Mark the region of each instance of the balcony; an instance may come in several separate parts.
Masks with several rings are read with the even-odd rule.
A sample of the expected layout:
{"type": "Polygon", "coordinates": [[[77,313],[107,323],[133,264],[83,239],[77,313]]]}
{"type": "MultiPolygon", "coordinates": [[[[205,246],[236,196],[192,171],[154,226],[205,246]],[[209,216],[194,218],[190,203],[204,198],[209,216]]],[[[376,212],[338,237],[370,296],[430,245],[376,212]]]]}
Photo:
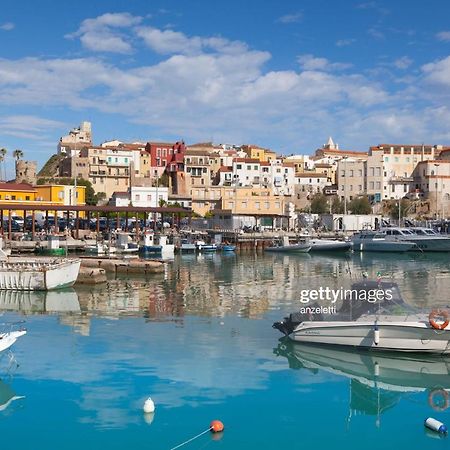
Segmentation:
{"type": "Polygon", "coordinates": [[[415,180],[414,179],[413,177],[408,177],[394,176],[389,179],[389,182],[393,184],[398,183],[411,183],[415,180]]]}

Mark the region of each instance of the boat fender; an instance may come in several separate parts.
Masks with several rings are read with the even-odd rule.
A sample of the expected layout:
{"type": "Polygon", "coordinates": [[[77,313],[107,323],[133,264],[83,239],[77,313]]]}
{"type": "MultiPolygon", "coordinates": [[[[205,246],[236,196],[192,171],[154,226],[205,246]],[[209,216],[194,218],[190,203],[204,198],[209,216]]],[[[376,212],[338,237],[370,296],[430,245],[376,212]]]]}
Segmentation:
{"type": "Polygon", "coordinates": [[[450,321],[450,316],[447,310],[435,309],[430,312],[429,317],[429,322],[431,326],[435,329],[439,330],[443,330],[449,325],[450,321]],[[442,322],[437,322],[437,319],[442,320],[444,321],[442,322]]]}
{"type": "Polygon", "coordinates": [[[424,425],[431,430],[442,434],[447,434],[448,430],[446,425],[439,421],[435,419],[430,417],[425,420],[424,425]]]}
{"type": "Polygon", "coordinates": [[[377,345],[379,344],[380,338],[380,333],[377,322],[376,324],[375,322],[374,331],[374,344],[377,345]]]}
{"type": "Polygon", "coordinates": [[[428,400],[429,405],[436,411],[445,411],[450,405],[449,395],[447,391],[443,389],[434,389],[429,393],[428,400]],[[441,399],[441,401],[438,400],[441,399]]]}
{"type": "Polygon", "coordinates": [[[218,433],[223,431],[224,429],[224,425],[221,421],[217,420],[213,420],[210,424],[210,429],[212,433],[218,433]]]}

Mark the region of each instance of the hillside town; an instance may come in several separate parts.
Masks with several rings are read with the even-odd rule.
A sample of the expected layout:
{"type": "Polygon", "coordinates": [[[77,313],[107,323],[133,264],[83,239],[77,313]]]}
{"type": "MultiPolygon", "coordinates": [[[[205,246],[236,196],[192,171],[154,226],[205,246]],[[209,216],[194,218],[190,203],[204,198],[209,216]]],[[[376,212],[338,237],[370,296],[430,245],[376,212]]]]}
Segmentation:
{"type": "MultiPolygon", "coordinates": [[[[88,204],[145,207],[173,205],[190,209],[195,216],[212,220],[215,226],[224,229],[259,229],[267,226],[294,229],[300,226],[299,213],[326,213],[344,216],[355,214],[376,214],[382,217],[412,217],[438,220],[447,218],[450,204],[450,147],[440,144],[376,144],[367,149],[349,150],[343,149],[330,137],[321,148],[281,156],[274,150],[251,144],[230,144],[170,142],[125,142],[115,139],[95,145],[91,122],[83,122],[58,140],[56,152],[38,172],[37,162],[28,160],[26,151],[15,151],[16,176],[14,180],[0,183],[0,199],[4,203],[79,205],[88,204]]],[[[342,221],[336,227],[346,228],[342,221]]]]}

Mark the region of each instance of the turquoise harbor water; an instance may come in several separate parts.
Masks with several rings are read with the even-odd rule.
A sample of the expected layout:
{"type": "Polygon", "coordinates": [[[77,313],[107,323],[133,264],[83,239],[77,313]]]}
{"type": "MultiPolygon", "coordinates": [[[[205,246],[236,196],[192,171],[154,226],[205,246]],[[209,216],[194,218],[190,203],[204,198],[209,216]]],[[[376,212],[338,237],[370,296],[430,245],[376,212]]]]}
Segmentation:
{"type": "Polygon", "coordinates": [[[364,273],[373,278],[379,272],[398,283],[406,302],[425,309],[450,303],[450,259],[448,255],[353,255],[349,257],[328,255],[269,256],[265,255],[217,255],[180,257],[170,264],[166,273],[158,276],[111,279],[106,286],[37,294],[0,293],[2,321],[25,319],[28,333],[15,344],[13,352],[18,368],[6,353],[0,361],[0,424],[3,446],[16,449],[120,449],[129,448],[170,449],[208,428],[211,420],[220,419],[225,425],[225,433],[218,435],[205,434],[181,449],[256,449],[309,448],[330,449],[429,448],[450,449],[450,438],[440,439],[425,432],[422,421],[430,415],[450,425],[450,409],[446,409],[444,389],[450,389],[450,358],[403,357],[292,345],[280,339],[280,333],[271,327],[272,323],[299,307],[298,292],[302,289],[348,287],[364,273]],[[149,395],[157,405],[154,415],[145,415],[141,408],[149,395]]]}

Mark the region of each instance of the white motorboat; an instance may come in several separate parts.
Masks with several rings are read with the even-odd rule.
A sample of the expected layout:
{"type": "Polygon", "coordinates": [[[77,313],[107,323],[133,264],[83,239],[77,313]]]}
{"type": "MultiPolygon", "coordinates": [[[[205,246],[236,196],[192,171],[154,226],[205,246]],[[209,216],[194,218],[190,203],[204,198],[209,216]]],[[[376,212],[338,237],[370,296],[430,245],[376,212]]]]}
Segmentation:
{"type": "Polygon", "coordinates": [[[395,227],[390,227],[386,228],[382,228],[380,231],[384,233],[387,241],[394,242],[411,242],[416,245],[410,250],[417,250],[429,252],[445,252],[450,251],[450,238],[439,234],[430,228],[416,227],[409,228],[395,227]]]}
{"type": "Polygon", "coordinates": [[[195,244],[196,246],[196,250],[200,252],[214,252],[216,251],[218,247],[217,246],[215,243],[209,243],[209,244],[202,240],[197,240],[195,244]]]}
{"type": "Polygon", "coordinates": [[[116,253],[116,249],[114,246],[108,245],[108,243],[101,242],[97,242],[96,244],[86,246],[85,251],[90,254],[93,255],[97,256],[108,255],[116,253]]]}
{"type": "Polygon", "coordinates": [[[8,349],[16,342],[18,338],[26,334],[26,330],[21,327],[16,330],[12,328],[16,327],[19,323],[20,324],[24,322],[18,322],[14,323],[7,323],[1,324],[5,327],[10,327],[7,331],[0,332],[0,353],[8,349]]]}
{"type": "Polygon", "coordinates": [[[322,316],[317,316],[317,320],[313,320],[312,305],[302,313],[294,313],[280,322],[273,323],[273,327],[281,331],[295,342],[345,346],[372,350],[422,352],[442,354],[450,354],[450,314],[445,310],[434,310],[429,315],[412,313],[403,302],[396,301],[398,289],[394,283],[389,283],[373,281],[365,281],[353,285],[350,291],[350,298],[345,298],[342,306],[335,316],[335,320],[324,320],[322,316]],[[384,291],[383,298],[379,300],[372,298],[372,302],[367,301],[367,295],[377,291],[384,291]],[[396,310],[391,312],[394,306],[396,310]]]}
{"type": "Polygon", "coordinates": [[[351,239],[351,246],[353,251],[370,252],[403,252],[411,250],[416,247],[415,243],[410,241],[400,241],[387,239],[385,232],[381,231],[364,230],[354,234],[351,239]]]}
{"type": "Polygon", "coordinates": [[[350,249],[351,245],[350,241],[341,241],[337,240],[325,239],[312,238],[308,241],[311,246],[310,252],[314,252],[321,251],[325,252],[330,251],[346,251],[350,249]]]}
{"type": "Polygon", "coordinates": [[[283,236],[282,240],[276,240],[274,245],[265,248],[264,250],[270,252],[278,252],[301,253],[308,253],[311,249],[311,245],[308,240],[304,240],[294,243],[290,243],[288,236],[283,236]]]}

